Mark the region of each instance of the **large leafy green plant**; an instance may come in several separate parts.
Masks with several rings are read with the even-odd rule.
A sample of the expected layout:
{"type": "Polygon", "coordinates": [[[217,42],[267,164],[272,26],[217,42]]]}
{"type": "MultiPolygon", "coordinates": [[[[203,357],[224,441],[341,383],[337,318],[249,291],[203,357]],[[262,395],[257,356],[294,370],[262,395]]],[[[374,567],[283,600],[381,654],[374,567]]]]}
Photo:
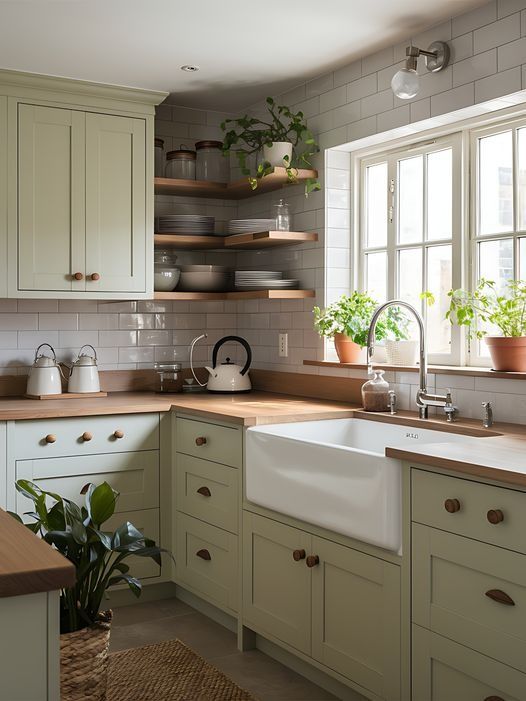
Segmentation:
{"type": "MultiPolygon", "coordinates": [[[[268,121],[246,115],[240,118],[226,120],[220,125],[224,132],[223,153],[226,155],[231,152],[236,154],[242,173],[248,177],[252,189],[256,189],[259,180],[272,172],[273,168],[267,160],[257,165],[254,175],[248,166],[247,159],[254,154],[259,154],[265,145],[271,146],[273,142],[290,142],[292,146],[292,158],[285,157],[284,162],[289,183],[297,182],[298,168],[312,168],[311,157],[320,151],[312,133],[306,126],[303,111],[293,112],[286,105],[277,105],[272,97],[268,97],[266,101],[268,112],[268,121]]],[[[305,180],[305,195],[322,187],[315,177],[305,180]]]]}
{"type": "MultiPolygon", "coordinates": [[[[123,561],[132,555],[151,558],[160,565],[162,551],[166,552],[127,521],[112,532],[103,531],[104,523],[113,516],[119,494],[106,482],[99,485],[88,484],[82,489],[85,503],[81,506],[55,493],[42,490],[39,486],[27,480],[18,480],[15,485],[18,492],[32,501],[35,511],[24,514],[33,520],[26,526],[55,548],[76,567],[76,582],[74,586],[61,591],[60,602],[60,623],[61,633],[68,633],[90,626],[98,620],[103,598],[107,589],[111,586],[120,583],[126,583],[136,597],[141,595],[141,582],[129,573],[130,567],[123,561]]],[[[22,522],[18,514],[10,513],[13,517],[22,522]]]]}
{"type": "MultiPolygon", "coordinates": [[[[317,306],[313,308],[314,318],[314,325],[320,336],[333,337],[339,333],[344,334],[361,347],[365,347],[367,343],[367,337],[371,320],[378,303],[364,291],[364,293],[355,291],[349,296],[345,295],[322,310],[317,306]]],[[[398,307],[391,307],[379,318],[376,328],[376,340],[382,340],[388,337],[397,340],[407,339],[407,319],[398,307]]]]}
{"type": "Polygon", "coordinates": [[[520,280],[512,280],[507,282],[505,294],[497,291],[496,282],[482,278],[473,292],[460,289],[452,290],[448,293],[450,300],[450,306],[445,316],[453,324],[468,327],[468,333],[470,338],[482,339],[488,333],[483,324],[499,327],[503,337],[518,337],[526,335],[526,281],[520,280]]]}

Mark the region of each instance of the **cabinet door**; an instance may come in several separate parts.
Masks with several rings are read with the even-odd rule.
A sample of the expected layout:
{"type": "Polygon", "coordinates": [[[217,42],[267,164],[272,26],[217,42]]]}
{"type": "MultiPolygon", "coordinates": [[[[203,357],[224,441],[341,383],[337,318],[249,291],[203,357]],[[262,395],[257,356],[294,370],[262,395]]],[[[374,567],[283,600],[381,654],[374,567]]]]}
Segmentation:
{"type": "Polygon", "coordinates": [[[83,291],[86,282],[73,280],[73,273],[84,273],[84,232],[85,166],[84,136],[85,114],[78,111],[25,104],[19,104],[18,112],[18,290],[65,291],[83,291]]]}
{"type": "Polygon", "coordinates": [[[6,426],[6,422],[0,422],[0,508],[5,509],[7,508],[7,457],[6,426]]]}
{"type": "Polygon", "coordinates": [[[250,513],[244,513],[243,571],[243,622],[261,632],[265,632],[305,653],[310,655],[311,639],[311,576],[304,559],[294,561],[293,554],[294,550],[304,550],[307,556],[310,550],[311,536],[302,531],[250,513]]]}
{"type": "Polygon", "coordinates": [[[384,699],[400,699],[400,572],[398,566],[321,538],[313,537],[313,553],[319,557],[319,564],[312,569],[312,598],[313,604],[312,657],[384,699]]]}
{"type": "Polygon", "coordinates": [[[146,211],[146,192],[147,188],[145,154],[146,124],[144,119],[88,113],[86,117],[86,292],[144,292],[146,288],[146,257],[147,234],[146,211]]]}
{"type": "Polygon", "coordinates": [[[7,149],[8,145],[7,128],[7,97],[0,95],[0,297],[3,298],[7,297],[7,281],[8,277],[7,270],[7,239],[8,223],[7,194],[8,160],[7,149]]]}
{"type": "Polygon", "coordinates": [[[525,697],[526,683],[526,676],[514,669],[418,626],[413,625],[413,668],[412,697],[414,701],[523,701],[525,697]]]}

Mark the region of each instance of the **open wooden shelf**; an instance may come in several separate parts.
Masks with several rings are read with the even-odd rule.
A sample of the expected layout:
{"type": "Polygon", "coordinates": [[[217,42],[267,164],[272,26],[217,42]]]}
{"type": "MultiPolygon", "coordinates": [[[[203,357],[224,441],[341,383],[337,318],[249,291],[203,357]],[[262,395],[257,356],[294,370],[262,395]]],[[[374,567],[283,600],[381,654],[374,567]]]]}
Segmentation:
{"type": "Polygon", "coordinates": [[[266,290],[223,292],[154,292],[154,299],[161,300],[184,301],[225,300],[271,299],[299,299],[315,297],[315,290],[303,290],[289,289],[287,290],[266,290]]]}
{"type": "Polygon", "coordinates": [[[219,250],[223,249],[238,250],[262,249],[275,247],[296,245],[309,242],[316,242],[319,234],[306,232],[297,232],[265,231],[267,232],[247,233],[223,236],[205,236],[170,234],[155,234],[154,245],[182,250],[219,250]]]}
{"type": "MultiPolygon", "coordinates": [[[[244,199],[256,195],[277,190],[289,183],[285,167],[276,167],[271,173],[259,180],[257,188],[253,191],[247,178],[229,183],[222,183],[184,179],[154,178],[154,190],[156,194],[165,195],[174,195],[190,197],[201,197],[219,199],[244,199]]],[[[317,178],[317,170],[298,169],[296,177],[298,182],[304,181],[310,178],[317,178]]]]}

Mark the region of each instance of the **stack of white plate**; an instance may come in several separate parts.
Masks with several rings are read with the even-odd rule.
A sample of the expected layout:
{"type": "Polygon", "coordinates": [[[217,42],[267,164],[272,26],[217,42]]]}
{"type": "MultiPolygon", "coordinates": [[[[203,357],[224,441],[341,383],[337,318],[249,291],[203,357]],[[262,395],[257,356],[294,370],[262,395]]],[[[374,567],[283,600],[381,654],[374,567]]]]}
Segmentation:
{"type": "Polygon", "coordinates": [[[275,219],[266,218],[268,219],[245,219],[229,220],[227,230],[229,234],[250,233],[255,233],[264,231],[275,230],[275,219]]]}
{"type": "Polygon", "coordinates": [[[177,214],[173,215],[158,216],[158,233],[170,233],[182,235],[210,235],[214,234],[215,221],[214,217],[197,215],[183,214],[177,214]]]}
{"type": "Polygon", "coordinates": [[[283,279],[283,273],[276,271],[264,271],[260,270],[250,271],[235,271],[235,289],[242,291],[251,291],[265,289],[297,289],[300,281],[296,279],[283,279]]]}

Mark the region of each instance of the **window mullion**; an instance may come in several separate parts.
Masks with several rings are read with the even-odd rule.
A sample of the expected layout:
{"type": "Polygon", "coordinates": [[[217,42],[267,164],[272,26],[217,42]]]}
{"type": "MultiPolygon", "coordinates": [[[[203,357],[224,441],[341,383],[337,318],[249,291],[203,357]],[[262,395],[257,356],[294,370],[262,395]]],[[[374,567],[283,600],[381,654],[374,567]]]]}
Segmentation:
{"type": "Polygon", "coordinates": [[[399,189],[397,161],[396,155],[388,157],[388,186],[392,181],[394,184],[394,191],[389,193],[389,202],[388,206],[392,207],[392,215],[388,220],[387,260],[387,284],[388,298],[392,299],[396,297],[398,293],[397,270],[397,255],[396,250],[398,219],[398,213],[399,209],[398,205],[399,189]]]}

